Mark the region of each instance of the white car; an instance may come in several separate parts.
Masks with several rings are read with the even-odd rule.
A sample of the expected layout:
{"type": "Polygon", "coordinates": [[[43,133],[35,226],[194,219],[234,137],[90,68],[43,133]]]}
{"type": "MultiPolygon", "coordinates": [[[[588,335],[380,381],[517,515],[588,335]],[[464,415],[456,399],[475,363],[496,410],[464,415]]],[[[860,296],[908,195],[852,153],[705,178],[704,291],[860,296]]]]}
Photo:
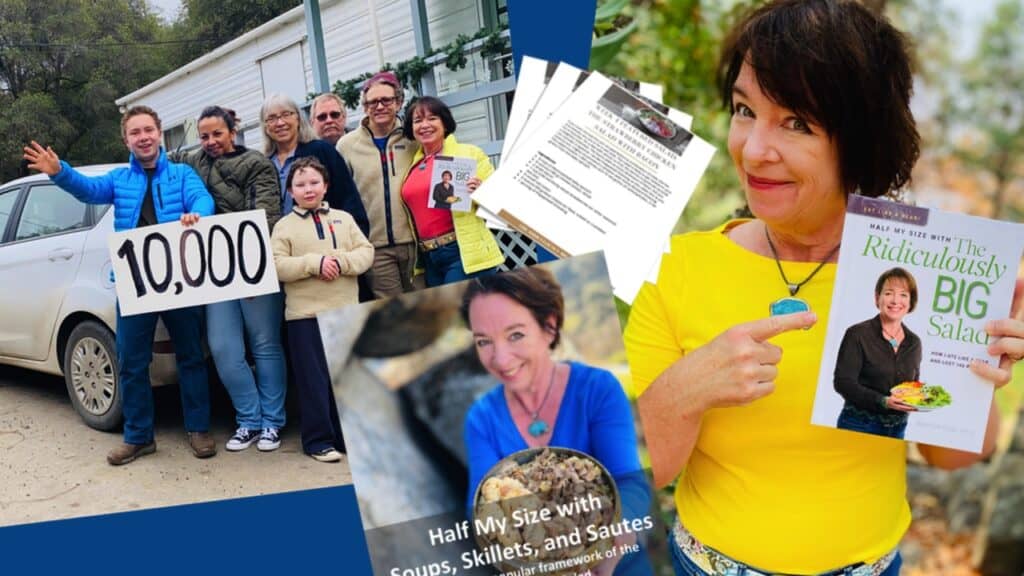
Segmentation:
{"type": "MultiPolygon", "coordinates": [[[[102,430],[116,429],[122,420],[115,339],[115,295],[106,236],[113,231],[113,212],[110,205],[85,205],[40,173],[0,185],[0,358],[1,363],[64,376],[69,396],[77,412],[89,426],[102,430]]],[[[157,329],[150,373],[153,385],[172,383],[177,379],[173,350],[166,330],[160,322],[157,329]]],[[[103,175],[120,165],[102,165],[78,168],[84,175],[103,175]]]]}

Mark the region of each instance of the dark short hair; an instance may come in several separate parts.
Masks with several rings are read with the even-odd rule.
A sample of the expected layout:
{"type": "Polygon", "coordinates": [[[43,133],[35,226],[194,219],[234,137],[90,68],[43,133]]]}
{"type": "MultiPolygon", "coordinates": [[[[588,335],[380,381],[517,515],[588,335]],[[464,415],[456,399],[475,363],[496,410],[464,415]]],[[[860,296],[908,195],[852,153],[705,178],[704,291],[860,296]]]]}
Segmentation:
{"type": "Polygon", "coordinates": [[[126,138],[126,125],[128,120],[134,116],[143,115],[148,115],[152,117],[158,130],[161,130],[161,122],[157,113],[150,107],[142,105],[138,105],[127,109],[122,116],[121,121],[121,128],[122,138],[126,138]]]}
{"type": "Polygon", "coordinates": [[[439,99],[431,96],[423,96],[414,99],[410,102],[405,112],[403,124],[403,133],[406,138],[410,140],[414,140],[413,125],[413,120],[414,112],[420,109],[424,109],[428,112],[437,116],[441,119],[446,137],[451,134],[455,133],[457,125],[451,111],[445,103],[439,99]]]}
{"type": "Polygon", "coordinates": [[[208,106],[202,110],[197,121],[201,121],[206,118],[218,118],[222,119],[230,133],[236,130],[236,119],[232,111],[230,111],[219,106],[208,106]]]}
{"type": "Polygon", "coordinates": [[[318,171],[322,176],[326,187],[330,182],[327,169],[319,161],[315,156],[307,156],[294,160],[289,170],[286,180],[286,190],[290,191],[294,177],[300,170],[307,169],[312,169],[318,171]]]}
{"type": "Polygon", "coordinates": [[[535,266],[521,268],[488,276],[476,278],[469,282],[463,296],[460,312],[465,324],[471,328],[469,318],[469,309],[472,302],[476,297],[488,294],[501,294],[510,298],[529,310],[542,329],[552,332],[554,337],[549,349],[555,349],[560,341],[560,333],[564,320],[564,300],[561,287],[551,272],[544,268],[535,266]],[[553,316],[556,324],[552,327],[548,321],[553,316]]]}
{"type": "Polygon", "coordinates": [[[441,175],[443,179],[443,177],[446,175],[450,176],[448,177],[453,177],[453,173],[449,170],[444,170],[441,175]]]}
{"type": "Polygon", "coordinates": [[[902,280],[906,283],[911,299],[909,312],[913,312],[916,307],[918,296],[916,280],[910,272],[903,268],[899,267],[895,267],[886,271],[881,274],[876,283],[875,290],[876,301],[881,294],[886,282],[890,280],[902,280]]]}
{"type": "Polygon", "coordinates": [[[878,16],[854,0],[776,0],[747,13],[732,30],[723,44],[718,70],[720,92],[724,105],[732,110],[732,92],[743,62],[753,67],[760,89],[775,103],[821,126],[838,145],[840,179],[847,194],[859,190],[863,196],[876,197],[898,190],[910,182],[912,169],[919,155],[919,136],[909,107],[913,81],[909,40],[883,17],[878,16]]]}

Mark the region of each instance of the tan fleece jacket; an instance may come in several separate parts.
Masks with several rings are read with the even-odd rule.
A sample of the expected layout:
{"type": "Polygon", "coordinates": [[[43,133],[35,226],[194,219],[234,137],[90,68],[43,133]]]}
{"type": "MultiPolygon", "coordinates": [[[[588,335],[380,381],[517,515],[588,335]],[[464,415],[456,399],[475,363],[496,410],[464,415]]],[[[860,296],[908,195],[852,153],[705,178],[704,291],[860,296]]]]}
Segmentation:
{"type": "Polygon", "coordinates": [[[272,231],[271,240],[278,279],[285,284],[285,320],[294,320],[313,317],[319,312],[358,303],[358,286],[356,276],[366,271],[372,264],[374,249],[359,229],[351,215],[341,210],[331,209],[325,201],[317,210],[308,210],[295,206],[291,213],[279,220],[272,231]],[[333,281],[321,280],[320,273],[324,258],[334,258],[340,266],[341,276],[333,281]]]}
{"type": "Polygon", "coordinates": [[[370,221],[370,240],[375,247],[415,242],[415,235],[406,214],[401,196],[402,184],[410,166],[413,155],[419,148],[418,143],[403,138],[401,125],[398,121],[388,137],[387,152],[383,161],[379,150],[373,142],[373,136],[368,127],[369,118],[364,118],[361,126],[341,138],[336,147],[345,160],[353,177],[370,221]],[[385,170],[387,174],[389,186],[385,190],[385,170]]]}

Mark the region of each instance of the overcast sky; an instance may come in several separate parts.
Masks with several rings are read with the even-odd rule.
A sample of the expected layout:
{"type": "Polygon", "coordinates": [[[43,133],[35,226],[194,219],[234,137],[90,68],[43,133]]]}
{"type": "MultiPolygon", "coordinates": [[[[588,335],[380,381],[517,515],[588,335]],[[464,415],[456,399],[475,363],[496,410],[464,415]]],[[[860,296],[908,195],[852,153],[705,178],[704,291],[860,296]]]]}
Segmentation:
{"type": "Polygon", "coordinates": [[[177,15],[181,5],[181,0],[149,0],[149,4],[156,9],[157,12],[160,13],[164,20],[168,22],[173,21],[177,15]]]}

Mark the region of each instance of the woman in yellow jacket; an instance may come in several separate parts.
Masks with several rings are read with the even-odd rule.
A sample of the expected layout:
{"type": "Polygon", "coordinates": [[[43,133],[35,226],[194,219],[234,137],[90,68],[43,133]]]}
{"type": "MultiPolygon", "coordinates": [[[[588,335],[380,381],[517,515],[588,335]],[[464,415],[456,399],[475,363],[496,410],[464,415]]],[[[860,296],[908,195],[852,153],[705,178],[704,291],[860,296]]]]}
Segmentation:
{"type": "Polygon", "coordinates": [[[472,193],[494,170],[486,154],[476,146],[458,143],[454,136],[456,124],[449,108],[440,99],[424,96],[412,102],[407,111],[403,126],[405,136],[418,142],[420,146],[402,188],[402,197],[411,217],[418,237],[419,265],[426,269],[426,286],[436,286],[478,276],[495,273],[498,265],[504,262],[504,257],[493,235],[474,211],[462,212],[427,207],[431,191],[430,184],[434,157],[438,155],[471,158],[477,160],[477,175],[468,181],[467,188],[472,193]]]}

